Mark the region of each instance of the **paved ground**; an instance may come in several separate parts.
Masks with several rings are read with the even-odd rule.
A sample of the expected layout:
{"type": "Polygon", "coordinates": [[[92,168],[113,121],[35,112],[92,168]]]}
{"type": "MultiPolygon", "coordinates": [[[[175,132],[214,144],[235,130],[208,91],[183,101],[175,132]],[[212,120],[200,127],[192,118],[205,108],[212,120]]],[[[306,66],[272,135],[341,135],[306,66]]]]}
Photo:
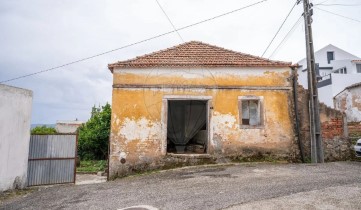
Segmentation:
{"type": "Polygon", "coordinates": [[[180,169],[147,175],[130,177],[105,183],[86,185],[70,185],[45,188],[14,200],[8,201],[0,208],[11,209],[119,209],[137,205],[146,205],[161,209],[278,209],[361,209],[361,162],[337,162],[317,165],[305,164],[246,164],[231,166],[203,167],[180,169]]]}
{"type": "Polygon", "coordinates": [[[99,176],[96,174],[76,174],[76,185],[93,184],[106,182],[107,177],[105,176],[99,176]]]}

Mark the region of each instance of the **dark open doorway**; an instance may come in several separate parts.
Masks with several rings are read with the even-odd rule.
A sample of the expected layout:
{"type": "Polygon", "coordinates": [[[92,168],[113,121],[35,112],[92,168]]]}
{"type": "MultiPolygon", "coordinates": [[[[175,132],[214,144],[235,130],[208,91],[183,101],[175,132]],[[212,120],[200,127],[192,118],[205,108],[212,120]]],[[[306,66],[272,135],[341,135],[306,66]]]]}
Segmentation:
{"type": "Polygon", "coordinates": [[[208,134],[207,117],[207,100],[168,100],[168,109],[167,132],[167,153],[182,153],[199,154],[206,153],[207,149],[208,134]]]}

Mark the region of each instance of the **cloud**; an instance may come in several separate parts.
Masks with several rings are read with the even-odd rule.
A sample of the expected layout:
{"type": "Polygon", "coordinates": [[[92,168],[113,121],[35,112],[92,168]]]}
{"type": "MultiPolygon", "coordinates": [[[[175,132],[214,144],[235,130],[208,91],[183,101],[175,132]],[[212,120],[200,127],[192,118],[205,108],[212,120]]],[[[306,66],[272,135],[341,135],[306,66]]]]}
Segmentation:
{"type": "MultiPolygon", "coordinates": [[[[97,1],[81,0],[77,1],[67,0],[59,1],[37,0],[33,1],[16,0],[0,2],[0,24],[2,31],[0,35],[0,81],[46,69],[116,48],[172,30],[171,26],[155,1],[137,0],[113,0],[97,1]]],[[[181,42],[175,33],[166,36],[89,60],[49,72],[7,83],[8,84],[33,90],[34,94],[32,123],[53,123],[57,120],[78,119],[85,120],[89,118],[92,106],[111,102],[112,76],[107,68],[107,64],[141,55],[172,46],[181,42]]],[[[234,50],[257,55],[261,55],[294,2],[287,0],[269,0],[264,3],[224,17],[179,32],[185,41],[198,40],[234,50]]],[[[345,19],[315,10],[313,20],[315,46],[316,50],[330,43],[357,55],[361,55],[361,48],[358,47],[361,42],[361,28],[359,24],[345,19]]],[[[177,28],[256,2],[258,0],[230,1],[202,0],[183,0],[171,1],[159,0],[177,28]]],[[[305,56],[304,32],[301,25],[278,52],[273,59],[297,62],[305,56]]],[[[270,54],[283,37],[302,13],[302,6],[298,5],[292,14],[266,56],[270,54]]],[[[327,9],[361,20],[360,13],[354,7],[340,8],[331,7],[327,9]]]]}

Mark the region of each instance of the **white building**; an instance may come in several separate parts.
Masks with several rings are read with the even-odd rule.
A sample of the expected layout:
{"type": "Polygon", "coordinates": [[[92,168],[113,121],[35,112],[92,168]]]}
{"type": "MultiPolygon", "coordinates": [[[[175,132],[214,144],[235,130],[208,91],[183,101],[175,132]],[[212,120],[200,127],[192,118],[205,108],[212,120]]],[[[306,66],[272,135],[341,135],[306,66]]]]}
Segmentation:
{"type": "MultiPolygon", "coordinates": [[[[315,61],[318,68],[318,72],[319,78],[318,85],[319,100],[324,103],[328,106],[334,108],[333,97],[342,91],[347,87],[356,83],[361,82],[361,58],[360,58],[345,51],[330,44],[327,46],[315,52],[315,61]]],[[[307,76],[307,62],[305,58],[298,62],[300,66],[298,70],[299,78],[298,77],[299,82],[304,88],[308,89],[307,76]]]]}
{"type": "Polygon", "coordinates": [[[69,121],[57,121],[55,128],[56,132],[59,133],[68,134],[72,134],[76,133],[78,128],[83,124],[86,122],[80,121],[76,119],[77,120],[69,121]]]}
{"type": "Polygon", "coordinates": [[[30,127],[32,103],[32,91],[23,89],[0,84],[0,192],[16,188],[22,188],[26,186],[27,174],[28,159],[30,135],[30,127]]]}

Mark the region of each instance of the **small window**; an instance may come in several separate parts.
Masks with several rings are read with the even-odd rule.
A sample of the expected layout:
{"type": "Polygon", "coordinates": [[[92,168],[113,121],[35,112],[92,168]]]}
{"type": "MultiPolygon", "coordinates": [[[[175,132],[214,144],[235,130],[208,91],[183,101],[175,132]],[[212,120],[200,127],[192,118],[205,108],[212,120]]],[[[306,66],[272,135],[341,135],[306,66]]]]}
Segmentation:
{"type": "Polygon", "coordinates": [[[357,72],[357,73],[361,73],[361,64],[356,64],[357,72]]]}
{"type": "Polygon", "coordinates": [[[327,56],[328,64],[330,64],[331,60],[334,60],[334,52],[327,52],[327,56]]]}
{"type": "Polygon", "coordinates": [[[342,74],[347,74],[347,68],[345,67],[343,68],[341,68],[333,72],[333,73],[342,74]]]}
{"type": "Polygon", "coordinates": [[[241,127],[251,127],[258,126],[262,125],[262,111],[261,106],[262,108],[262,102],[261,97],[255,96],[241,96],[243,97],[239,97],[239,109],[240,121],[241,127]]]}

